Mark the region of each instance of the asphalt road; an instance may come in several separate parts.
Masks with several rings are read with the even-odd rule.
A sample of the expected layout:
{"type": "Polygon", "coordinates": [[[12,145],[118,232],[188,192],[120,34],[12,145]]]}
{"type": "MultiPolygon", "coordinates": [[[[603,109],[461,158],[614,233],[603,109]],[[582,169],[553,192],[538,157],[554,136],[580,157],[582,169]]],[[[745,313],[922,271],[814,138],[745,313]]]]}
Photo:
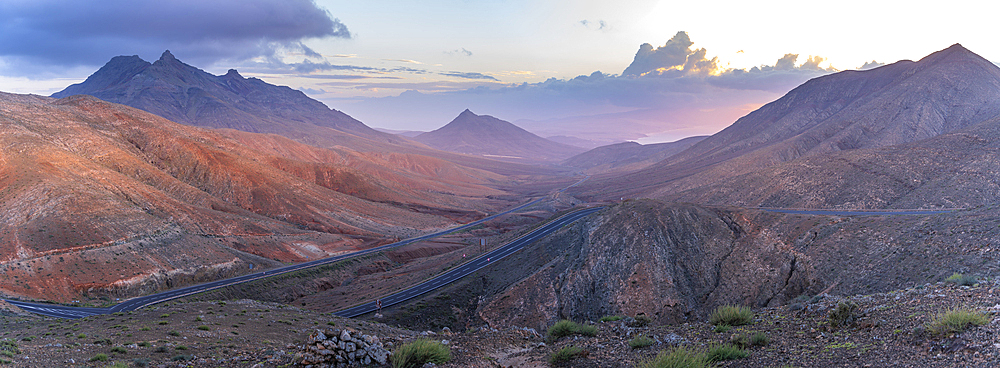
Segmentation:
{"type": "Polygon", "coordinates": [[[957,209],[937,210],[819,210],[797,209],[765,208],[758,208],[765,211],[792,214],[824,215],[837,216],[854,216],[899,215],[930,215],[948,213],[955,211],[957,209]]]}
{"type": "MultiPolygon", "coordinates": [[[[543,197],[502,212],[460,226],[413,238],[364,250],[297,264],[202,284],[189,286],[160,293],[130,299],[109,308],[90,308],[67,306],[54,304],[34,303],[11,300],[4,300],[29,312],[54,317],[75,319],[92,315],[103,314],[136,310],[150,305],[228,286],[252,281],[271,276],[297,271],[308,268],[334,263],[347,259],[374,253],[433,238],[472,227],[500,216],[508,214],[534,205],[547,198],[543,197]]],[[[587,180],[589,176],[569,186],[558,191],[560,193],[587,180]]]]}
{"type": "MultiPolygon", "coordinates": [[[[563,216],[505,245],[478,257],[446,272],[402,291],[380,298],[383,308],[401,303],[451,283],[502,259],[541,238],[569,224],[587,216],[603,208],[597,207],[577,211],[563,216]]],[[[371,301],[366,303],[336,312],[333,315],[350,318],[372,312],[377,310],[376,301],[371,301]]]]}

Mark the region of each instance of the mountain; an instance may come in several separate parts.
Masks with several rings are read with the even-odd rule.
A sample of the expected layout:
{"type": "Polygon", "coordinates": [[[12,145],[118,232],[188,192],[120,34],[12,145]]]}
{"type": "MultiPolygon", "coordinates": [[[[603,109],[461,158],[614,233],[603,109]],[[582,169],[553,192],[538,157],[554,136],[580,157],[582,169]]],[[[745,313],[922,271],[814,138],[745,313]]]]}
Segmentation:
{"type": "Polygon", "coordinates": [[[513,124],[488,115],[477,115],[467,109],[448,124],[436,130],[418,135],[414,139],[429,146],[439,149],[454,152],[498,158],[531,161],[553,161],[567,158],[584,150],[580,148],[557,143],[535,135],[513,124]]]}
{"type": "Polygon", "coordinates": [[[483,185],[505,182],[503,177],[423,156],[387,153],[376,155],[346,150],[319,149],[278,136],[225,130],[219,131],[182,125],[136,109],[81,95],[60,99],[28,95],[0,94],[0,202],[4,203],[0,232],[0,293],[65,301],[96,290],[119,290],[125,296],[248,271],[251,264],[266,266],[326,256],[373,245],[470,220],[511,203],[493,199],[506,193],[483,185]]]}
{"type": "Polygon", "coordinates": [[[674,142],[659,143],[643,145],[636,142],[626,142],[598,147],[570,158],[562,162],[563,165],[584,169],[589,173],[620,172],[637,170],[661,161],[688,148],[706,138],[708,136],[697,136],[685,138],[674,142]]]}
{"type": "Polygon", "coordinates": [[[271,85],[256,78],[245,78],[232,68],[226,75],[216,76],[182,62],[174,57],[168,50],[157,61],[150,63],[136,56],[116,56],[82,83],[72,85],[51,96],[58,98],[79,94],[91,95],[107,101],[135,107],[183,124],[219,128],[228,128],[251,132],[307,135],[311,133],[320,133],[329,128],[365,137],[382,137],[380,133],[339,111],[331,109],[301,92],[288,87],[271,85]]]}
{"type": "MultiPolygon", "coordinates": [[[[590,190],[614,188],[609,197],[638,196],[667,197],[680,192],[713,185],[720,181],[805,157],[813,157],[857,149],[886,147],[919,141],[972,126],[1000,115],[1000,68],[957,44],[915,62],[904,61],[865,71],[847,71],[812,79],[780,98],[741,118],[724,130],[665,160],[630,175],[588,183],[590,190]]],[[[819,183],[827,178],[816,177],[809,179],[819,183]]],[[[732,188],[715,187],[720,191],[732,188]]]]}
{"type": "Polygon", "coordinates": [[[149,63],[136,56],[116,56],[82,83],[72,85],[52,96],[58,98],[79,94],[91,95],[106,101],[123,104],[143,110],[182,124],[223,129],[233,129],[248,132],[278,134],[302,143],[322,148],[345,147],[360,152],[416,154],[431,159],[444,160],[472,168],[486,170],[505,175],[512,174],[549,175],[551,170],[525,165],[451,153],[433,149],[404,137],[377,131],[341,112],[330,108],[298,91],[285,86],[272,85],[256,78],[245,78],[233,69],[224,75],[216,76],[177,60],[169,51],[165,51],[157,62],[149,63]]]}

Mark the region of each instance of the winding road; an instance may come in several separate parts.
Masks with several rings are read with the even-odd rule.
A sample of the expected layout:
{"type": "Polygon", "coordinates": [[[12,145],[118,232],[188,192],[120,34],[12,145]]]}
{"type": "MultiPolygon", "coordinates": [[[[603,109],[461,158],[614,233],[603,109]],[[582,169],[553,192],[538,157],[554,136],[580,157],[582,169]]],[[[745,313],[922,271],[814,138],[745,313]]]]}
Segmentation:
{"type": "MultiPolygon", "coordinates": [[[[359,251],[316,260],[202,284],[189,286],[160,293],[130,299],[108,308],[94,308],[67,306],[55,304],[35,303],[3,299],[3,300],[28,312],[54,317],[74,319],[95,315],[131,311],[151,305],[208,291],[273,276],[329,264],[352,258],[379,252],[409,244],[430,239],[476,226],[490,220],[535,205],[548,197],[542,197],[505,211],[463,225],[405,240],[359,251]]],[[[563,223],[559,227],[569,223],[560,221],[583,212],[590,214],[597,209],[586,209],[565,216],[515,241],[514,243],[535,235],[531,242],[559,228],[550,226],[554,223],[563,223]],[[538,232],[542,229],[549,229],[545,232],[538,232]]],[[[510,249],[510,243],[487,254],[485,264],[477,263],[479,269],[508,255],[510,253],[491,255],[502,249],[510,249]]],[[[572,187],[580,184],[589,178],[588,176],[556,193],[561,193],[572,187]]],[[[481,260],[478,258],[465,265],[481,260]]],[[[395,302],[397,303],[413,297],[413,296],[395,302]]],[[[515,248],[519,249],[531,241],[515,248]]],[[[374,306],[374,301],[370,303],[374,306]]]]}
{"type": "MultiPolygon", "coordinates": [[[[513,241],[437,276],[402,291],[380,298],[383,308],[398,304],[426,293],[458,280],[489,265],[502,259],[541,238],[565,226],[604,208],[596,207],[577,211],[563,216],[513,241]]],[[[354,317],[372,312],[377,310],[376,301],[372,301],[336,312],[333,314],[342,317],[354,317]]]]}

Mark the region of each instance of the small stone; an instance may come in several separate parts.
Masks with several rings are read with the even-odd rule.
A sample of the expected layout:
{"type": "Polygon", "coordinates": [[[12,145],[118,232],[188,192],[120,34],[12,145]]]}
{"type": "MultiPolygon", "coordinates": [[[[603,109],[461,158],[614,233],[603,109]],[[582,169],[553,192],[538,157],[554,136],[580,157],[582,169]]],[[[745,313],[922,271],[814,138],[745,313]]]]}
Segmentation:
{"type": "Polygon", "coordinates": [[[348,341],[351,340],[351,336],[349,332],[346,329],[342,331],[340,335],[340,340],[344,341],[348,341]]]}

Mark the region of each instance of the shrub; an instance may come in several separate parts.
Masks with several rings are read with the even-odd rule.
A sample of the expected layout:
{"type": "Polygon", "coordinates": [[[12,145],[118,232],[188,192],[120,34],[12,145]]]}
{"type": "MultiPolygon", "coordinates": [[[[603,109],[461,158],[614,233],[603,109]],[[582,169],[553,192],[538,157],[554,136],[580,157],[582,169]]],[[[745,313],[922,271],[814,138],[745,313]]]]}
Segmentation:
{"type": "Polygon", "coordinates": [[[554,365],[570,361],[578,357],[585,355],[585,352],[581,348],[573,346],[566,346],[555,352],[550,355],[548,361],[550,364],[554,365]]]}
{"type": "Polygon", "coordinates": [[[149,362],[150,362],[149,359],[143,358],[135,358],[137,359],[133,359],[133,365],[136,367],[144,367],[148,366],[149,362]]]}
{"type": "Polygon", "coordinates": [[[732,328],[731,326],[723,324],[719,324],[714,327],[713,331],[717,333],[722,333],[729,332],[732,328]]]}
{"type": "Polygon", "coordinates": [[[186,361],[194,359],[192,356],[181,354],[183,355],[177,355],[171,358],[172,361],[186,361]]]}
{"type": "Polygon", "coordinates": [[[173,336],[180,336],[180,333],[178,331],[174,330],[168,332],[168,335],[173,336]]]}
{"type": "Polygon", "coordinates": [[[926,327],[927,331],[936,336],[943,336],[952,333],[959,333],[974,325],[977,326],[988,324],[990,320],[984,313],[965,309],[955,308],[938,314],[926,327]]]}
{"type": "Polygon", "coordinates": [[[185,346],[181,345],[177,346],[174,348],[177,350],[184,351],[182,350],[187,350],[189,349],[185,346]]]}
{"type": "Polygon", "coordinates": [[[629,346],[633,349],[637,349],[650,346],[655,342],[652,338],[640,334],[634,338],[629,341],[629,346]]]}
{"type": "Polygon", "coordinates": [[[152,329],[148,327],[146,327],[145,326],[138,329],[141,331],[149,331],[152,329]]]}
{"type": "Polygon", "coordinates": [[[203,325],[196,328],[199,330],[206,331],[208,331],[210,330],[210,327],[206,325],[203,325]]]}
{"type": "Polygon", "coordinates": [[[118,353],[123,354],[127,353],[127,350],[123,347],[113,347],[111,350],[112,353],[118,353]]]}
{"type": "Polygon", "coordinates": [[[425,339],[419,339],[410,343],[402,345],[394,351],[390,358],[391,364],[393,368],[410,368],[421,367],[428,362],[438,364],[444,363],[451,359],[450,349],[439,342],[425,339]]]}
{"type": "Polygon", "coordinates": [[[696,352],[683,347],[678,347],[669,352],[665,350],[658,353],[654,358],[641,361],[637,364],[637,368],[706,368],[710,367],[710,362],[704,353],[696,352]]]}
{"type": "Polygon", "coordinates": [[[730,344],[724,344],[715,346],[709,349],[706,356],[709,361],[715,362],[740,359],[747,357],[750,354],[745,350],[737,346],[730,344]]]}
{"type": "Polygon", "coordinates": [[[644,314],[640,314],[629,320],[628,326],[632,327],[643,327],[649,325],[652,321],[652,319],[644,314]]]}
{"type": "Polygon", "coordinates": [[[853,326],[860,317],[861,315],[858,307],[855,303],[848,301],[842,301],[838,303],[837,307],[833,309],[829,312],[828,319],[830,326],[836,328],[838,327],[853,326]]]}
{"type": "Polygon", "coordinates": [[[128,366],[126,363],[122,362],[115,362],[110,365],[105,366],[102,368],[128,368],[128,366]]]}
{"type": "Polygon", "coordinates": [[[741,306],[728,305],[724,305],[716,308],[710,315],[709,322],[714,325],[720,325],[739,326],[752,323],[754,315],[750,308],[741,306]]]}
{"type": "Polygon", "coordinates": [[[730,339],[730,344],[741,347],[746,347],[750,346],[750,342],[748,337],[744,334],[734,334],[730,339]]]}
{"type": "Polygon", "coordinates": [[[92,362],[97,361],[106,361],[108,360],[108,356],[107,355],[103,353],[100,353],[89,359],[91,360],[88,360],[92,362]]]}
{"type": "Polygon", "coordinates": [[[548,329],[547,335],[550,341],[553,341],[563,337],[575,334],[590,336],[595,336],[599,330],[594,326],[584,325],[568,320],[560,320],[548,329]]]}
{"type": "Polygon", "coordinates": [[[165,353],[168,351],[167,347],[163,346],[158,346],[160,347],[156,347],[154,351],[157,353],[165,353]]]}
{"type": "Polygon", "coordinates": [[[970,286],[975,285],[978,281],[975,276],[967,276],[959,273],[955,273],[947,278],[944,282],[952,283],[957,285],[966,286],[970,286]]]}
{"type": "Polygon", "coordinates": [[[138,343],[138,346],[143,347],[148,347],[152,345],[149,342],[145,341],[138,343]]]}
{"type": "Polygon", "coordinates": [[[763,332],[757,332],[750,336],[750,346],[765,346],[769,344],[770,340],[768,336],[763,332]]]}
{"type": "Polygon", "coordinates": [[[612,316],[605,316],[600,318],[599,321],[602,322],[609,322],[618,321],[624,318],[624,317],[616,315],[612,316]]]}

